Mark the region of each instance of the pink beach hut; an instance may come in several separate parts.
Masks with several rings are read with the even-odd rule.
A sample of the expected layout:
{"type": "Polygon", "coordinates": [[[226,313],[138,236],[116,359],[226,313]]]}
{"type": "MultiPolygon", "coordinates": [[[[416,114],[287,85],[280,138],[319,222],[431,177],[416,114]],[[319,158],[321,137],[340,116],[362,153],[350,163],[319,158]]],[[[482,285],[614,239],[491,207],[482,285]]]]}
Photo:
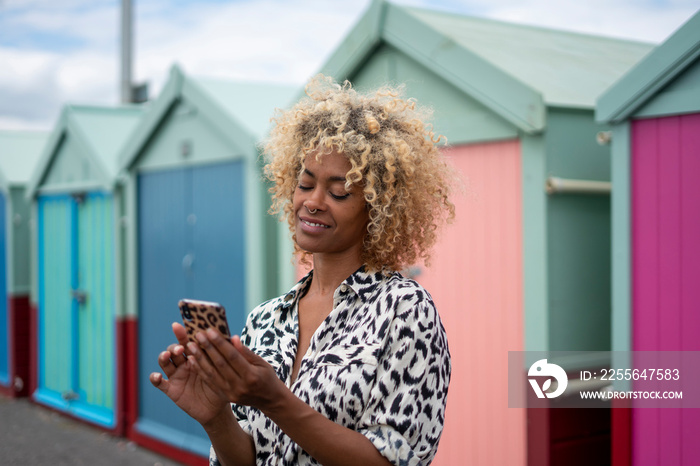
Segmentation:
{"type": "MultiPolygon", "coordinates": [[[[612,199],[612,349],[618,351],[700,351],[700,289],[697,284],[700,277],[700,138],[700,11],[606,91],[597,102],[596,116],[599,121],[612,126],[612,180],[614,187],[612,199]]],[[[700,414],[697,409],[612,409],[614,465],[700,465],[700,414]]]]}

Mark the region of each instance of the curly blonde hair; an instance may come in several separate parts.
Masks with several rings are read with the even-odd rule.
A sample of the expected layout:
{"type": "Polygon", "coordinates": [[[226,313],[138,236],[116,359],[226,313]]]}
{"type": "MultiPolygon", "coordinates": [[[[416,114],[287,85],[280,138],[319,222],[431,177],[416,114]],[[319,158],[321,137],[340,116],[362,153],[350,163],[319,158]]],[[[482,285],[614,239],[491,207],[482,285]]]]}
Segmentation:
{"type": "Polygon", "coordinates": [[[428,111],[417,107],[414,100],[402,98],[402,88],[384,87],[372,93],[362,94],[357,92],[347,80],[341,86],[328,77],[319,74],[306,85],[306,96],[288,111],[278,111],[270,134],[262,147],[269,160],[264,172],[272,184],[270,190],[273,202],[270,212],[274,214],[282,212],[288,221],[295,245],[295,253],[303,253],[302,262],[306,261],[308,252],[300,250],[296,242],[295,221],[292,202],[306,155],[314,150],[320,162],[322,155],[335,150],[348,158],[351,168],[346,175],[346,190],[353,185],[362,187],[369,214],[369,220],[361,259],[369,270],[398,271],[421,260],[428,262],[438,227],[454,217],[454,206],[449,199],[454,174],[441,155],[436,145],[440,140],[423,121],[430,115],[428,111]]]}

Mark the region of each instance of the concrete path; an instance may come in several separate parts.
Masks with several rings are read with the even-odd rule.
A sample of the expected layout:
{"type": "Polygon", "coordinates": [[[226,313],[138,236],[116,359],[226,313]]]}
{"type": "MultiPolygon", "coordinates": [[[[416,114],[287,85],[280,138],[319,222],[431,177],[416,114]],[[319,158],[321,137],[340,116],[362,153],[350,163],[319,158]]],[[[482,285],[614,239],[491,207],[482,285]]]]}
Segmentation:
{"type": "Polygon", "coordinates": [[[141,447],[126,439],[112,436],[97,429],[71,419],[32,403],[25,399],[12,399],[0,394],[0,466],[31,465],[77,466],[81,465],[100,466],[176,466],[181,464],[167,459],[141,447]]]}

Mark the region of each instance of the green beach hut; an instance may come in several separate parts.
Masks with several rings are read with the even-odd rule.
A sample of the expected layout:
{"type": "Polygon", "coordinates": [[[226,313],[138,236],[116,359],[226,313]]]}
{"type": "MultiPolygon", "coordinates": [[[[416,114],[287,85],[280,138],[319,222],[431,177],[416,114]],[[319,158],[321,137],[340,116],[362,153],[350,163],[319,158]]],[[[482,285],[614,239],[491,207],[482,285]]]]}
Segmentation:
{"type": "Polygon", "coordinates": [[[129,438],[185,462],[197,464],[209,453],[209,442],[202,428],[149,383],[148,374],[159,369],[156,356],[174,341],[170,323],[181,320],[177,305],[179,299],[190,298],[219,302],[225,306],[231,332],[240,333],[248,312],[257,304],[277,293],[279,278],[275,266],[279,223],[267,214],[269,199],[262,175],[257,144],[267,131],[275,108],[286,106],[297,91],[296,87],[191,77],[174,65],[167,83],[121,154],[120,165],[125,183],[128,233],[126,274],[128,281],[126,332],[132,347],[139,349],[127,363],[129,408],[127,412],[129,438]]]}
{"type": "Polygon", "coordinates": [[[122,428],[120,412],[123,401],[120,397],[121,359],[125,353],[119,331],[122,309],[120,272],[121,242],[121,194],[117,180],[117,156],[127,137],[134,129],[143,113],[139,107],[107,107],[66,105],[53,130],[29,183],[27,196],[32,202],[34,229],[32,233],[33,269],[32,303],[36,307],[37,321],[36,330],[38,383],[32,395],[37,402],[108,429],[119,432],[122,428]]]}

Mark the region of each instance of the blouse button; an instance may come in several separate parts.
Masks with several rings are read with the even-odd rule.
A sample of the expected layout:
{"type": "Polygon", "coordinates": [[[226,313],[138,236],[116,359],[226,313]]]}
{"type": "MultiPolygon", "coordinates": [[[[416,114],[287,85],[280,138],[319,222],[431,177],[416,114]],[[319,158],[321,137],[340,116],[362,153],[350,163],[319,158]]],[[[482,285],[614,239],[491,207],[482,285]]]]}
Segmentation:
{"type": "Polygon", "coordinates": [[[343,284],[342,286],[341,284],[340,291],[344,293],[345,292],[347,291],[347,285],[343,284]]]}

